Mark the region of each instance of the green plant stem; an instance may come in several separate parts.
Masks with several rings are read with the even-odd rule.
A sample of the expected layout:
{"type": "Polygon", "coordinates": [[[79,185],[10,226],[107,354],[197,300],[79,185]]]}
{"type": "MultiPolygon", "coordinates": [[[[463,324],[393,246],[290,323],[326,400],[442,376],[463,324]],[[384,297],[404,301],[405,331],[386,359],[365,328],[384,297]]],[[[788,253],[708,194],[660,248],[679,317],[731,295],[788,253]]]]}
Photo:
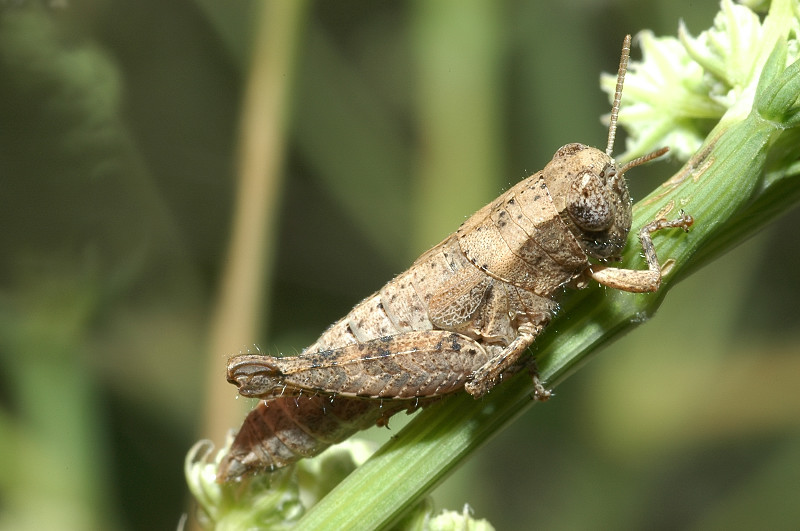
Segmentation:
{"type": "MultiPolygon", "coordinates": [[[[777,142],[794,122],[800,65],[793,65],[784,71],[785,51],[779,44],[764,69],[753,111],[745,120],[716,128],[709,136],[704,149],[667,183],[635,206],[633,227],[640,227],[660,214],[675,218],[680,207],[695,218],[695,225],[688,235],[676,230],[659,232],[654,238],[662,265],[668,259],[671,265],[657,294],[630,294],[595,286],[568,297],[557,318],[537,341],[535,348],[541,378],[550,388],[557,385],[589,358],[599,347],[651,317],[673,282],[741,242],[755,230],[791,207],[800,194],[796,166],[789,162],[798,158],[797,142],[777,142]],[[771,152],[772,146],[782,146],[782,153],[771,152]]],[[[477,401],[462,393],[423,410],[412,422],[303,517],[299,529],[367,529],[388,526],[440,482],[457,464],[534,403],[530,398],[532,387],[528,376],[520,374],[477,401]]],[[[643,268],[640,249],[632,237],[621,267],[643,268]]],[[[789,129],[787,137],[797,134],[789,129]]]]}

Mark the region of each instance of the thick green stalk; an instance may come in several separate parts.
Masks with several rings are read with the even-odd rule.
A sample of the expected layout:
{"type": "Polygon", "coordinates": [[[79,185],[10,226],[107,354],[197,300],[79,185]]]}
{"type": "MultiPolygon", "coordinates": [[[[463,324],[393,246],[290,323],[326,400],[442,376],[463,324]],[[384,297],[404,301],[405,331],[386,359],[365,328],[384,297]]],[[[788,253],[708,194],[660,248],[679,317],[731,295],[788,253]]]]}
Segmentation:
{"type": "MultiPolygon", "coordinates": [[[[661,213],[673,218],[681,207],[695,218],[695,225],[688,235],[676,230],[659,232],[654,238],[661,262],[669,266],[660,291],[654,294],[630,294],[595,286],[568,297],[555,323],[538,339],[535,350],[542,379],[549,387],[560,383],[602,345],[649,318],[675,280],[732,247],[793,204],[800,193],[797,167],[789,162],[798,157],[797,142],[778,142],[781,135],[794,136],[797,132],[786,129],[797,124],[800,67],[797,63],[785,69],[786,50],[780,42],[765,66],[751,113],[743,120],[718,127],[709,136],[704,147],[669,181],[635,206],[634,227],[640,227],[661,213]]],[[[371,529],[389,525],[441,481],[453,468],[503,426],[532,405],[530,380],[523,374],[495,388],[486,398],[477,401],[462,393],[422,411],[414,420],[316,505],[298,522],[301,529],[371,529]]],[[[622,267],[643,268],[640,249],[632,236],[622,267]]]]}

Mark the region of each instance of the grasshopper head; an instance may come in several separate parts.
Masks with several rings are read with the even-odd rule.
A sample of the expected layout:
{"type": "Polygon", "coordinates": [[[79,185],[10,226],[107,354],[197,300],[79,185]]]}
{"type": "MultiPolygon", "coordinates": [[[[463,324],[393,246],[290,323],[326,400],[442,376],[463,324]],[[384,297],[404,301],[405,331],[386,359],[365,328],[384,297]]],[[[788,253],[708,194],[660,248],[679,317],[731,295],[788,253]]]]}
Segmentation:
{"type": "Polygon", "coordinates": [[[544,172],[545,180],[559,214],[588,256],[602,260],[615,259],[620,256],[625,245],[632,221],[631,199],[623,173],[612,158],[600,150],[580,144],[568,144],[557,151],[553,159],[544,172]]]}
{"type": "Polygon", "coordinates": [[[574,173],[566,193],[564,213],[571,223],[568,224],[584,251],[590,256],[602,260],[619,258],[625,245],[632,221],[632,202],[625,179],[614,160],[595,148],[587,148],[576,154],[582,163],[579,170],[574,173]]]}
{"type": "Polygon", "coordinates": [[[632,221],[632,202],[624,175],[627,170],[664,154],[668,148],[662,148],[619,167],[612,157],[598,149],[580,144],[569,144],[559,149],[543,171],[546,184],[561,218],[565,222],[588,256],[601,260],[614,260],[620,257],[625,245],[632,221]]]}

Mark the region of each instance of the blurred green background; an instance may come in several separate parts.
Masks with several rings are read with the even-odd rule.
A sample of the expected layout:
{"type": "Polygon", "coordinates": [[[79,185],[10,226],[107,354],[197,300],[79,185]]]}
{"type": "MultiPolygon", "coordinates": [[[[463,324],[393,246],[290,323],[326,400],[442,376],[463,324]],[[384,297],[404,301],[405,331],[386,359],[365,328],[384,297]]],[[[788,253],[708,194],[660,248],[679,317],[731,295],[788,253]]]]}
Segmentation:
{"type": "MultiPolygon", "coordinates": [[[[295,19],[267,1],[0,1],[0,477],[0,529],[170,529],[190,506],[182,474],[184,455],[197,438],[223,439],[213,425],[237,428],[248,405],[224,381],[224,360],[242,348],[293,354],[502,190],[543,166],[558,147],[571,141],[604,146],[606,133],[598,117],[610,108],[597,83],[601,71],[615,72],[623,34],[650,27],[658,34],[674,34],[681,17],[695,35],[710,25],[718,4],[683,0],[540,3],[532,1],[317,2],[298,8],[295,19]],[[288,60],[282,144],[273,201],[262,226],[249,228],[269,242],[255,291],[257,331],[216,352],[224,284],[235,211],[246,82],[259,33],[271,23],[288,31],[288,48],[267,51],[288,60]],[[222,415],[207,404],[222,404],[222,415]]],[[[437,506],[460,509],[465,502],[500,529],[791,529],[800,525],[800,356],[797,211],[673,289],[655,320],[613,345],[558,389],[556,400],[528,411],[443,484],[434,494],[437,506]]],[[[632,195],[640,198],[677,169],[677,162],[660,162],[630,173],[632,195]]]]}

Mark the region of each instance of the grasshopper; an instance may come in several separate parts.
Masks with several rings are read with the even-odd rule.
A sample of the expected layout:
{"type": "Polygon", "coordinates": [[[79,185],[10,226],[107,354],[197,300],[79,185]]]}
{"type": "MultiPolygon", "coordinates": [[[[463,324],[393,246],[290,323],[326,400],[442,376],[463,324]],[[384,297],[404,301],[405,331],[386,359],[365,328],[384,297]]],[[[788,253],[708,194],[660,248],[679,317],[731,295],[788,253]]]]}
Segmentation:
{"type": "Polygon", "coordinates": [[[609,287],[630,292],[653,292],[659,288],[662,273],[650,234],[671,227],[688,231],[694,220],[682,212],[676,220],[656,219],[638,232],[648,270],[629,270],[604,265],[620,258],[632,223],[632,203],[624,176],[627,170],[665,154],[666,147],[618,167],[612,154],[624,78],[632,41],[627,35],[623,45],[605,152],[575,142],[561,147],[544,169],[521,181],[465,221],[458,230],[418,258],[411,267],[357,305],[297,357],[242,355],[229,359],[226,379],[237,386],[240,394],[264,400],[248,415],[218,471],[219,480],[231,479],[258,469],[274,470],[315,454],[374,424],[385,425],[390,417],[401,410],[410,412],[448,394],[464,390],[479,399],[505,377],[527,365],[534,379],[536,399],[546,400],[550,394],[537,379],[533,363],[522,358],[557,310],[555,299],[564,286],[584,288],[590,279],[609,287]]]}

